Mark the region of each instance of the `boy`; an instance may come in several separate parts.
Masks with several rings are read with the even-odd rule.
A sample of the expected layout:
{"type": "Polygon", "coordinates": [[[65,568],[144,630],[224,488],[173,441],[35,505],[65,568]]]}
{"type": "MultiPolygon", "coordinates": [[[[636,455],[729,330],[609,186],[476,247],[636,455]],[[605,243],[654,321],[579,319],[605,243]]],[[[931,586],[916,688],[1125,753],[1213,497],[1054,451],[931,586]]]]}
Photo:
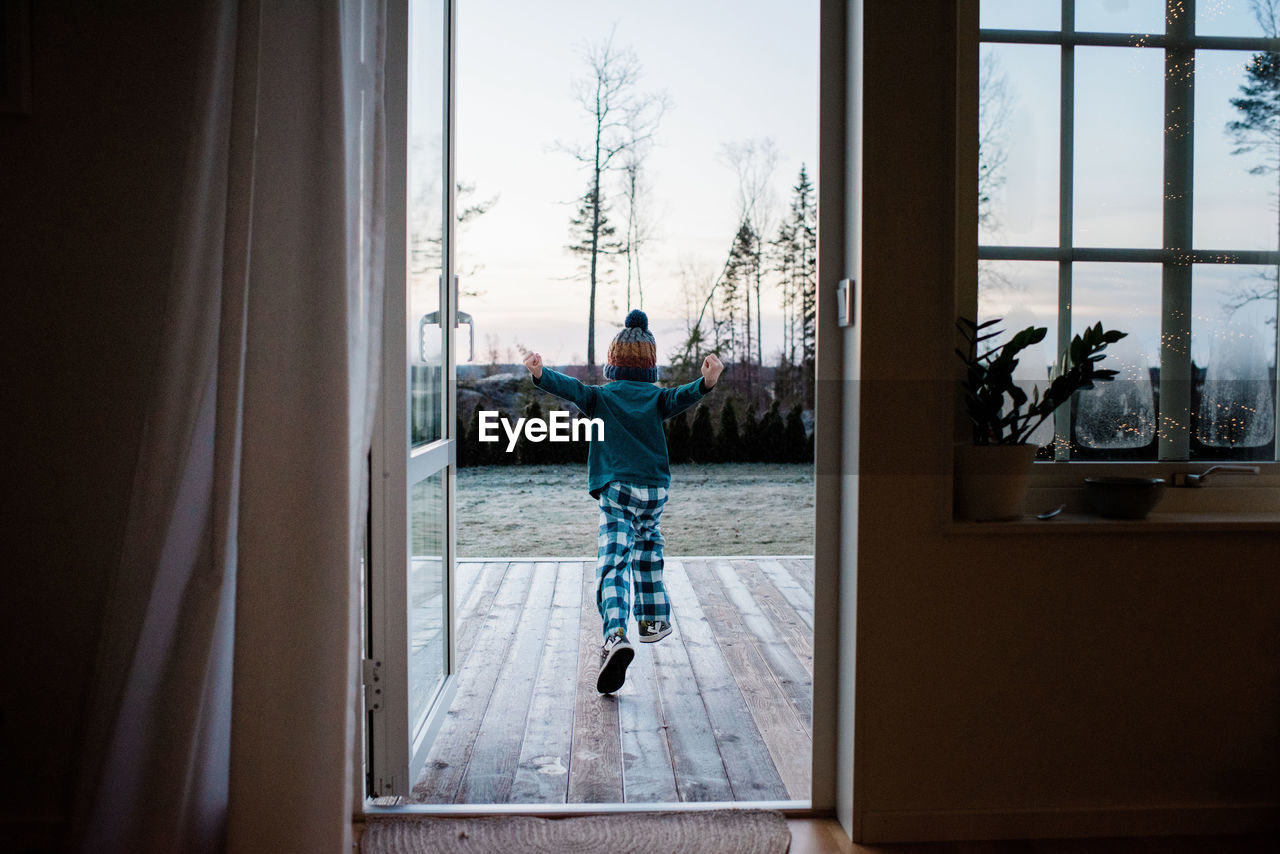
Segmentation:
{"type": "Polygon", "coordinates": [[[602,618],[604,635],[597,689],[601,694],[615,692],[624,684],[626,671],[635,651],[627,639],[628,601],[632,586],[635,594],[634,611],[641,643],[657,642],[671,633],[670,609],[662,579],[664,541],[658,526],[670,482],[669,459],[662,422],[689,409],[714,387],[724,367],[715,355],[707,355],[701,367],[702,379],[674,388],[657,387],[656,347],[645,313],[636,309],[627,316],[624,327],[610,344],[604,374],[612,382],[592,387],[543,366],[540,354],[531,352],[523,361],[538,388],[575,404],[585,414],[604,422],[604,441],[590,444],[588,459],[588,490],[600,507],[597,578],[597,606],[602,618]]]}

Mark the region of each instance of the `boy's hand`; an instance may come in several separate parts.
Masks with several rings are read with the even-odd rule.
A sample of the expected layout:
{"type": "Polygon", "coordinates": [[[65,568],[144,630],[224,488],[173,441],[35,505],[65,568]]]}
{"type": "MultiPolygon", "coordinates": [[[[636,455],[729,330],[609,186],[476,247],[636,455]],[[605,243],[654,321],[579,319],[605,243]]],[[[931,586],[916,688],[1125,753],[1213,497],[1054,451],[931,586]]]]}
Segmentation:
{"type": "Polygon", "coordinates": [[[701,372],[705,386],[709,390],[715,385],[725,366],[715,354],[709,354],[705,357],[701,368],[701,372]]]}
{"type": "Polygon", "coordinates": [[[529,370],[535,380],[541,380],[543,359],[539,353],[534,352],[527,355],[523,361],[524,366],[529,370]]]}

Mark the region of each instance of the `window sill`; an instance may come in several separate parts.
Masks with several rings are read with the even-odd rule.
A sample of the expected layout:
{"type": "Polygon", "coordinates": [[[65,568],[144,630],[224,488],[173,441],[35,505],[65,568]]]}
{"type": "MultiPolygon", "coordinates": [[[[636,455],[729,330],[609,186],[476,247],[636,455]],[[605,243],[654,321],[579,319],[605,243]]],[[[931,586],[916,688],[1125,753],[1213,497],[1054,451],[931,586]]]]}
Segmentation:
{"type": "Polygon", "coordinates": [[[956,520],[950,522],[949,531],[956,534],[983,534],[1003,532],[1038,533],[1052,532],[1169,533],[1181,531],[1280,532],[1280,489],[1270,486],[1206,486],[1198,488],[1168,488],[1160,504],[1143,520],[1117,520],[1100,517],[1090,510],[1082,487],[1032,487],[1026,500],[1027,513],[1022,519],[999,522],[975,522],[956,520]],[[1055,508],[1061,504],[1066,505],[1065,511],[1048,520],[1039,520],[1034,513],[1055,508]]]}
{"type": "Polygon", "coordinates": [[[1164,512],[1156,510],[1143,520],[1113,520],[1082,512],[1064,512],[1049,520],[1041,521],[1031,514],[1022,519],[998,522],[984,522],[954,521],[949,525],[949,533],[959,535],[983,535],[997,533],[1045,534],[1050,533],[1143,533],[1208,532],[1219,531],[1236,533],[1259,532],[1280,533],[1280,512],[1227,513],[1223,512],[1164,512]]]}

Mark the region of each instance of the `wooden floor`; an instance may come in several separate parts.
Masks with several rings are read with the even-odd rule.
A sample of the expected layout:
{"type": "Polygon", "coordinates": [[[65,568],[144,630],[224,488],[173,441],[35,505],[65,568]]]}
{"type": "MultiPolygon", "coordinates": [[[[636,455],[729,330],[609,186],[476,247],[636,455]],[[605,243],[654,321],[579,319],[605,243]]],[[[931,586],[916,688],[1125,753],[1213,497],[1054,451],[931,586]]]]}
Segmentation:
{"type": "MultiPolygon", "coordinates": [[[[832,818],[790,818],[787,823],[792,837],[788,854],[1271,854],[1280,849],[1280,838],[1274,835],[1149,837],[1085,839],[1029,840],[879,844],[862,845],[851,842],[841,826],[832,818]]],[[[353,850],[358,851],[365,824],[360,822],[353,824],[353,850]]]]}
{"type": "Polygon", "coordinates": [[[639,644],[624,687],[614,696],[595,692],[602,629],[595,604],[594,560],[460,561],[457,570],[459,615],[456,641],[460,664],[456,695],[412,794],[415,803],[587,803],[808,800],[812,741],[812,691],[813,571],[811,558],[667,558],[664,578],[672,604],[674,633],[657,644],[639,644]]]}

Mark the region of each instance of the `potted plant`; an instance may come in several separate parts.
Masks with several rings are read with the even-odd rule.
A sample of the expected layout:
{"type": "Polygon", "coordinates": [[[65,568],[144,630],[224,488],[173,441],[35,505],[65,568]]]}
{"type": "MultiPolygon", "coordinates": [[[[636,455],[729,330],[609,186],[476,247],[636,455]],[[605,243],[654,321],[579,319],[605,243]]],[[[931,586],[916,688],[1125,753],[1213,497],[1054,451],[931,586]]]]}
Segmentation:
{"type": "Polygon", "coordinates": [[[1034,431],[1076,392],[1113,379],[1118,371],[1097,368],[1107,346],[1127,336],[1127,332],[1104,330],[1100,322],[1076,335],[1052,372],[1043,394],[1037,384],[1030,395],[1013,379],[1021,351],[1045,339],[1047,328],[1031,326],[1016,333],[1004,344],[986,349],[985,343],[999,337],[1003,332],[994,328],[1002,319],[997,318],[979,324],[964,317],[956,323],[968,347],[955,350],[966,367],[962,384],[965,410],[972,427],[972,444],[956,447],[957,510],[960,518],[983,521],[1021,517],[1027,480],[1038,447],[1027,442],[1034,431]]]}

